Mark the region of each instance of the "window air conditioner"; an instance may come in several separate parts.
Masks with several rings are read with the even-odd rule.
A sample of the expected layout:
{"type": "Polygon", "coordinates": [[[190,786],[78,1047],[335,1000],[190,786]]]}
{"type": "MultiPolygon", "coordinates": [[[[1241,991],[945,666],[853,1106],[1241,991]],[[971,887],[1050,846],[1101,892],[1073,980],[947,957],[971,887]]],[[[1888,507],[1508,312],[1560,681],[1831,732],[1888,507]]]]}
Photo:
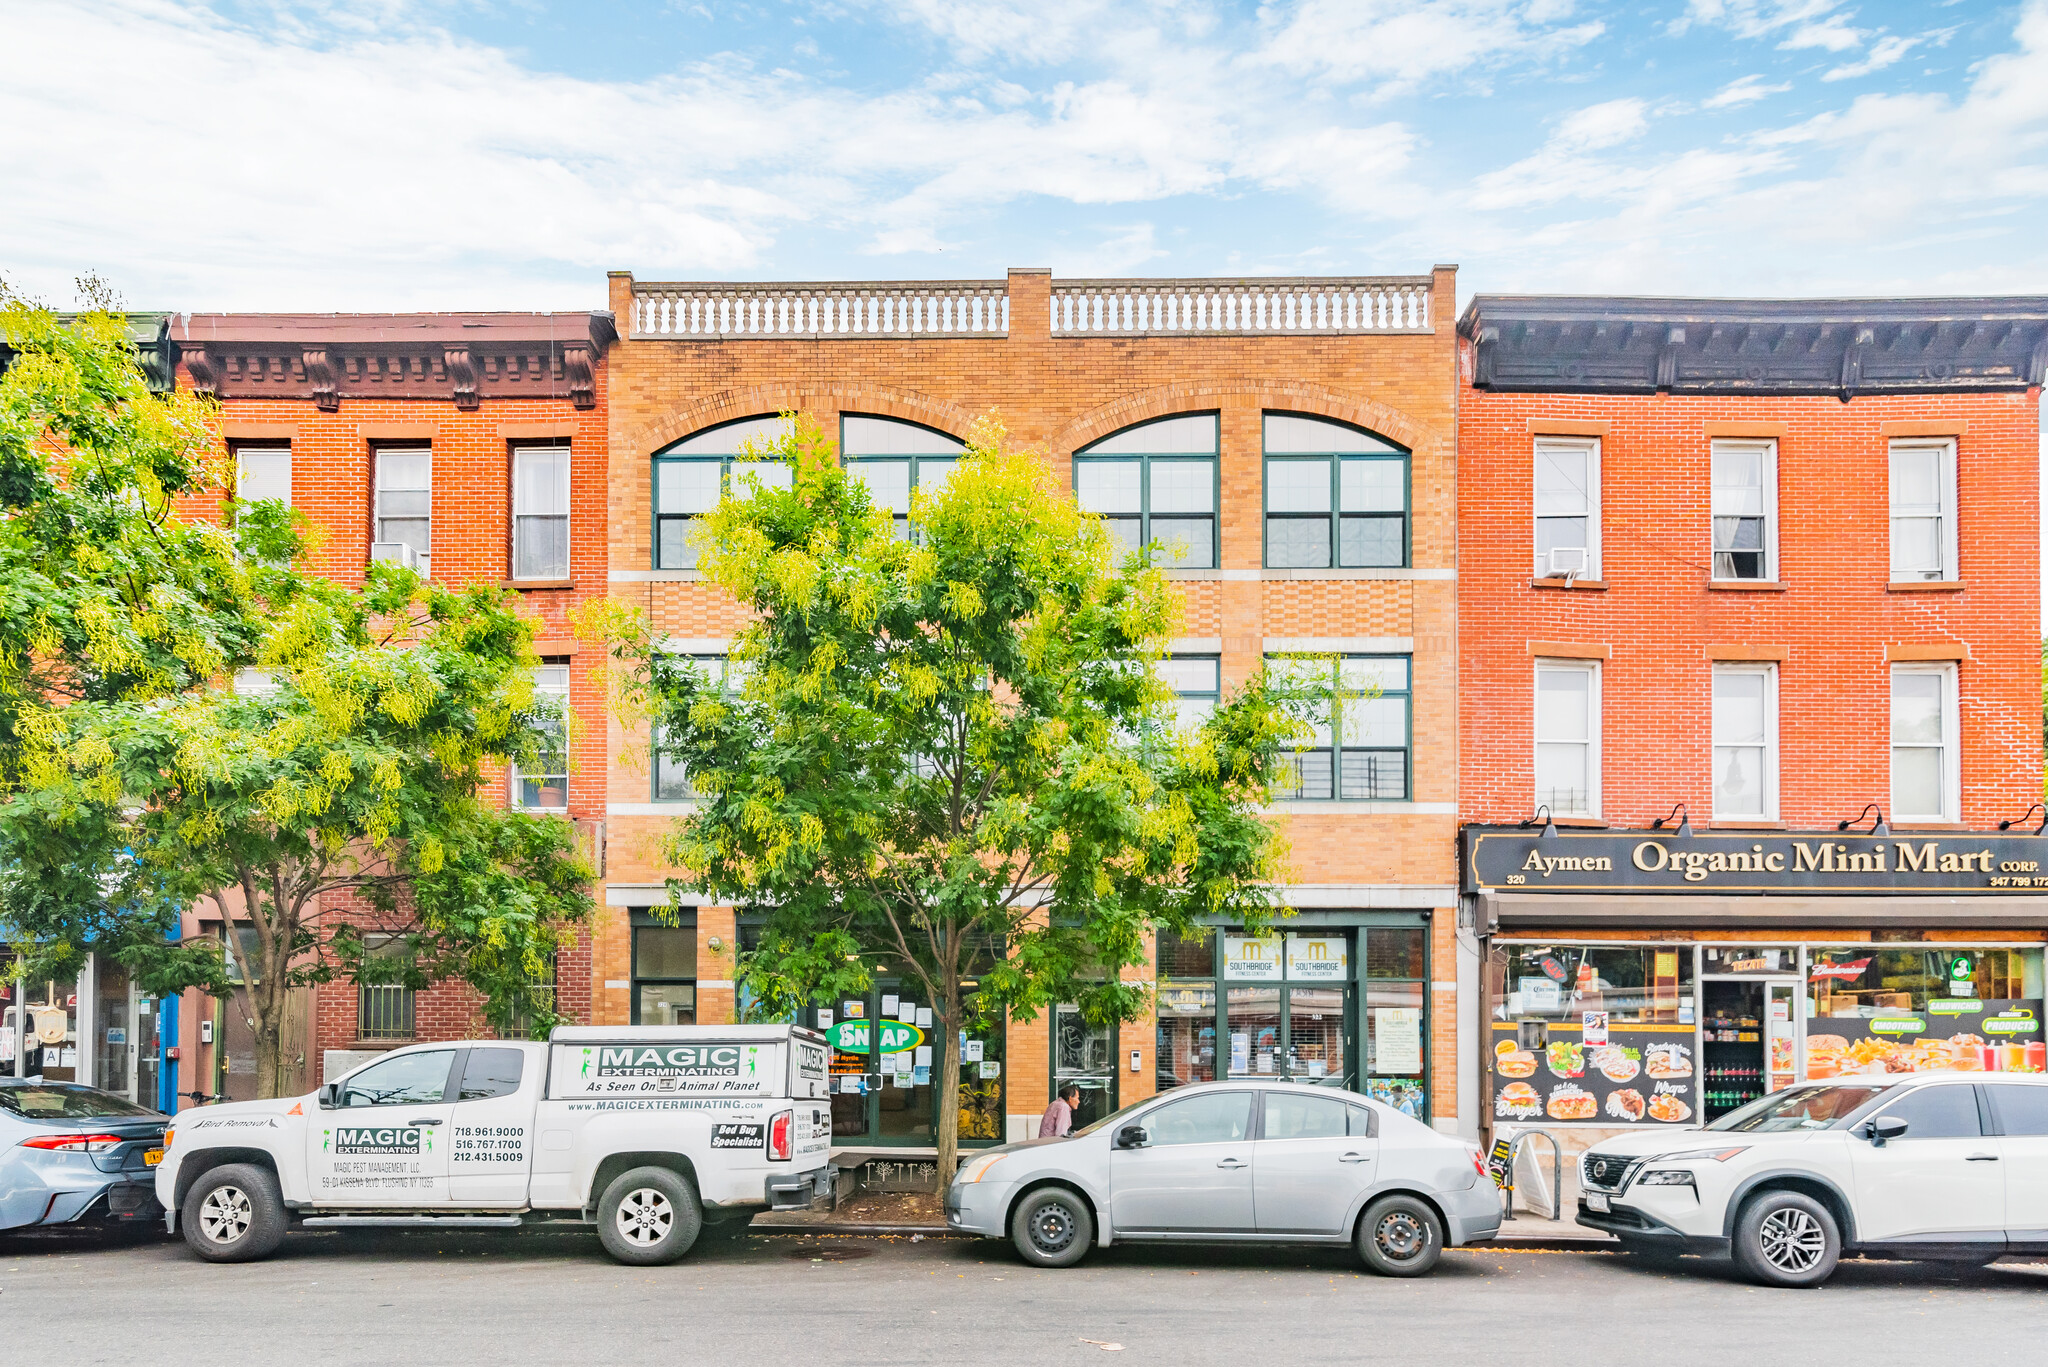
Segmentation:
{"type": "Polygon", "coordinates": [[[419,555],[408,543],[396,541],[372,541],[369,550],[370,562],[391,562],[413,570],[419,570],[419,555]]]}
{"type": "Polygon", "coordinates": [[[1586,547],[1552,547],[1548,554],[1548,571],[1551,576],[1575,577],[1586,573],[1589,565],[1589,553],[1586,547]]]}

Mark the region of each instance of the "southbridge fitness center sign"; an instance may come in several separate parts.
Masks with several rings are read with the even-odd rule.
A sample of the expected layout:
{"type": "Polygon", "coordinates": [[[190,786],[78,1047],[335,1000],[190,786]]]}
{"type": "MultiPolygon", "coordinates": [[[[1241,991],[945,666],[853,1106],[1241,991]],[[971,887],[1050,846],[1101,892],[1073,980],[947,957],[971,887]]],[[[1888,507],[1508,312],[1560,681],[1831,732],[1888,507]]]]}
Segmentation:
{"type": "Polygon", "coordinates": [[[1464,881],[1467,892],[1686,893],[1759,893],[1834,894],[1920,892],[1950,895],[2048,891],[2048,839],[2031,835],[1962,833],[1754,832],[1686,834],[1660,830],[1561,832],[1546,836],[1531,828],[1465,829],[1464,881]]]}

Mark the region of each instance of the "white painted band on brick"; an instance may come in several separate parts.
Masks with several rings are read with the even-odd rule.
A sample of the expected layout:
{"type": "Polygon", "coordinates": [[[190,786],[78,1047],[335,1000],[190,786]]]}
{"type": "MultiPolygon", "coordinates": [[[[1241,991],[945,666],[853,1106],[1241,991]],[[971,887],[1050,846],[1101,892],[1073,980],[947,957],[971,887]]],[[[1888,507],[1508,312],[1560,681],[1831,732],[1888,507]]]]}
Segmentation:
{"type": "Polygon", "coordinates": [[[736,983],[732,980],[697,979],[696,986],[700,989],[716,989],[733,990],[736,983]]]}
{"type": "Polygon", "coordinates": [[[1387,653],[1412,653],[1414,649],[1413,637],[1263,637],[1263,649],[1268,652],[1276,651],[1387,653]]]}
{"type": "Polygon", "coordinates": [[[631,979],[618,979],[616,980],[606,980],[604,985],[606,989],[629,990],[631,986],[631,979]]]}
{"type": "Polygon", "coordinates": [[[1275,888],[1276,894],[1284,905],[1300,909],[1319,908],[1448,908],[1456,905],[1458,893],[1455,885],[1376,885],[1331,884],[1327,885],[1292,885],[1275,888]]]}
{"type": "Polygon", "coordinates": [[[698,804],[688,801],[654,803],[608,803],[606,809],[607,817],[656,817],[685,815],[697,810],[698,804]]]}
{"type": "MultiPolygon", "coordinates": [[[[672,905],[666,885],[657,884],[609,884],[605,890],[605,905],[609,907],[640,908],[672,905]]],[[[686,894],[676,905],[693,908],[704,903],[701,897],[686,894]]]]}
{"type": "Polygon", "coordinates": [[[1431,987],[1433,991],[1451,992],[1456,992],[1458,987],[1458,983],[1454,982],[1432,982],[1431,987]]]}
{"type": "Polygon", "coordinates": [[[1328,580],[1451,581],[1457,579],[1457,570],[1448,568],[1350,568],[1328,569],[1267,569],[1165,570],[1168,580],[1252,582],[1267,581],[1271,582],[1328,580]]]}
{"type": "Polygon", "coordinates": [[[1362,801],[1286,801],[1267,804],[1260,809],[1264,812],[1278,814],[1329,815],[1372,814],[1431,814],[1454,815],[1458,811],[1455,803],[1437,802],[1362,801]]]}
{"type": "Polygon", "coordinates": [[[608,573],[608,583],[682,582],[703,582],[702,571],[669,569],[663,570],[651,570],[611,569],[608,573]]]}
{"type": "Polygon", "coordinates": [[[690,654],[726,654],[732,641],[730,637],[701,638],[665,637],[659,643],[658,648],[671,653],[690,654]]]}
{"type": "Polygon", "coordinates": [[[1167,653],[1220,653],[1222,649],[1222,637],[1208,637],[1200,638],[1187,637],[1172,639],[1166,644],[1167,653]]]}

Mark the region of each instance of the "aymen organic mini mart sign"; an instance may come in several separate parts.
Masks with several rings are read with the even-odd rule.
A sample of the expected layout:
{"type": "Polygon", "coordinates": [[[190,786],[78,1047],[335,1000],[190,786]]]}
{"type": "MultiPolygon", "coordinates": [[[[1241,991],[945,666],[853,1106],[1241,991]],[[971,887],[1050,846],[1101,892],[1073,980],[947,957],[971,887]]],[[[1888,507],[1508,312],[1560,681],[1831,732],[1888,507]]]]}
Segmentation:
{"type": "Polygon", "coordinates": [[[1562,832],[1547,836],[1534,829],[1467,828],[1465,832],[1464,882],[1469,892],[1754,893],[1843,894],[1912,891],[1947,894],[2000,894],[2024,891],[2048,892],[2048,838],[1974,833],[1926,835],[1819,832],[1678,834],[1661,830],[1562,832]]]}

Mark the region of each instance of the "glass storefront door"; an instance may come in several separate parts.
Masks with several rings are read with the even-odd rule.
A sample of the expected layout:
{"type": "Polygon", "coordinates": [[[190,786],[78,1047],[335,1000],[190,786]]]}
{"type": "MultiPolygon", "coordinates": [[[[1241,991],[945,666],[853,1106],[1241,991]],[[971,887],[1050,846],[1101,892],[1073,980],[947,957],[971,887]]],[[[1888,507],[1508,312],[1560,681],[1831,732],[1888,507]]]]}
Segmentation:
{"type": "Polygon", "coordinates": [[[1117,1039],[1114,1027],[1089,1024],[1076,1004],[1063,1003],[1054,1008],[1052,1024],[1053,1046],[1053,1092],[1056,1096],[1068,1085],[1080,1088],[1080,1099],[1073,1116],[1074,1129],[1081,1129],[1117,1109],[1117,1039]]]}
{"type": "Polygon", "coordinates": [[[946,1048],[959,1049],[960,1142],[999,1142],[1004,1136],[1003,1029],[1000,1022],[987,1030],[969,1031],[949,1043],[936,1026],[934,1008],[919,997],[916,983],[878,977],[864,996],[841,998],[830,1006],[807,1013],[812,1024],[825,1032],[833,1047],[830,1065],[834,1144],[876,1144],[919,1148],[936,1144],[938,1099],[936,1083],[946,1048]]]}
{"type": "Polygon", "coordinates": [[[134,1058],[135,1037],[134,1006],[129,975],[121,965],[101,957],[94,978],[94,1086],[134,1100],[134,1058]]]}
{"type": "Polygon", "coordinates": [[[1224,935],[1228,1077],[1276,1077],[1346,1088],[1359,1084],[1350,1042],[1355,1036],[1356,997],[1351,933],[1338,931],[1315,934],[1292,933],[1262,937],[1224,935]]]}

